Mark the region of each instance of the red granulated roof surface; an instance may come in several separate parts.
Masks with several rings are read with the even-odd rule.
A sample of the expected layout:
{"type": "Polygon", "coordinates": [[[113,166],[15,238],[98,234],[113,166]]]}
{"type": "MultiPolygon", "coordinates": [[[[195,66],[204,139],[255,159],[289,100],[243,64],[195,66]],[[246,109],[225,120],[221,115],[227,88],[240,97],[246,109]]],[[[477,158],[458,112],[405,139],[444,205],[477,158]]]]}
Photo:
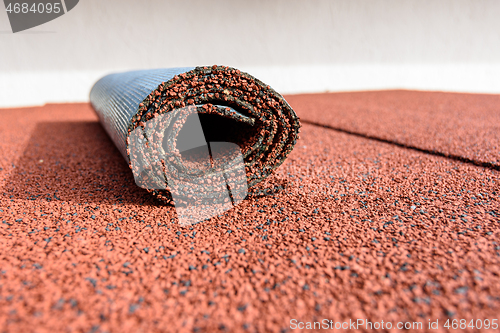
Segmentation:
{"type": "Polygon", "coordinates": [[[333,324],[363,319],[376,323],[421,322],[425,332],[429,321],[439,320],[439,331],[445,331],[446,319],[500,320],[500,168],[500,96],[406,91],[383,91],[285,96],[302,120],[301,137],[292,153],[272,178],[259,186],[261,190],[233,209],[204,223],[186,227],[177,225],[173,207],[162,205],[134,183],[132,172],[97,120],[89,104],[52,104],[41,107],[0,110],[0,323],[1,332],[197,332],[268,332],[293,331],[293,323],[332,320],[333,324]]]}

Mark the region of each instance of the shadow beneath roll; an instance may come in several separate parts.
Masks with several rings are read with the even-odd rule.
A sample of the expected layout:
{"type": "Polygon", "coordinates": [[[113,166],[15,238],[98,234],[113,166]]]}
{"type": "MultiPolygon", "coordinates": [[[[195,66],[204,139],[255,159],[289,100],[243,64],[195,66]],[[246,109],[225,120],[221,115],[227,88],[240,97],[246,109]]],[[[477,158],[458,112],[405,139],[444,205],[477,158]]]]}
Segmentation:
{"type": "Polygon", "coordinates": [[[100,204],[128,203],[157,206],[163,205],[153,198],[144,190],[135,185],[133,175],[127,164],[102,127],[98,122],[81,121],[83,122],[42,122],[37,124],[20,159],[16,163],[11,176],[7,179],[2,191],[7,198],[37,201],[63,201],[75,204],[100,204]]]}

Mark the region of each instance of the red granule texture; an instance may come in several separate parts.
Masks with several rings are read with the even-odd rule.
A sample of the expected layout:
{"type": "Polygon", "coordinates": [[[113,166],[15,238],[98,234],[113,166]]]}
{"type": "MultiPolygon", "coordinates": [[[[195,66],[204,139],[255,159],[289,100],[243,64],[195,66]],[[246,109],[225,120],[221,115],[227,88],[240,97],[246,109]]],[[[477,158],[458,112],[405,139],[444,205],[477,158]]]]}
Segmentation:
{"type": "Polygon", "coordinates": [[[325,125],[342,130],[430,151],[483,163],[496,165],[500,170],[500,95],[462,94],[439,92],[427,92],[398,90],[391,91],[356,92],[327,94],[315,94],[288,96],[288,100],[297,112],[302,121],[325,125]]]}
{"type": "Polygon", "coordinates": [[[291,318],[304,322],[327,319],[337,322],[361,319],[381,322],[420,321],[426,327],[429,320],[439,321],[441,333],[446,319],[500,319],[500,204],[500,173],[492,164],[486,167],[433,154],[433,149],[493,163],[498,156],[498,141],[492,141],[493,109],[499,96],[396,91],[388,92],[285,96],[303,121],[300,140],[284,164],[239,206],[206,222],[187,227],[178,226],[173,207],[161,204],[134,183],[132,172],[99,123],[91,107],[86,104],[47,105],[41,108],[0,109],[0,329],[7,332],[218,332],[289,332],[291,318]],[[306,121],[325,122],[338,130],[310,124],[306,121]],[[396,139],[404,142],[408,147],[389,142],[396,139]],[[385,143],[368,136],[384,137],[385,143]],[[422,144],[429,152],[417,150],[422,144]],[[401,113],[413,116],[408,121],[401,113]]]}

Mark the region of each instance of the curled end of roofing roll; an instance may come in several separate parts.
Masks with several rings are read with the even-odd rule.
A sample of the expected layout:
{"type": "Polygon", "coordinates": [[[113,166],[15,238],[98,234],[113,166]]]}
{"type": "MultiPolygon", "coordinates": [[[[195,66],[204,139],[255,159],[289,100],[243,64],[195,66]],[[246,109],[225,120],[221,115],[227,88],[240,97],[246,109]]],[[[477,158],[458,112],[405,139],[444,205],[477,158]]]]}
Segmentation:
{"type": "Polygon", "coordinates": [[[262,181],[283,163],[297,141],[300,127],[299,118],[281,95],[259,80],[234,68],[216,65],[209,67],[199,67],[188,69],[171,69],[167,75],[159,75],[154,71],[123,73],[101,79],[91,91],[91,101],[106,129],[117,146],[127,158],[139,186],[144,187],[162,201],[171,202],[173,192],[180,194],[176,201],[181,202],[181,198],[212,199],[221,198],[222,190],[209,185],[223,178],[228,189],[232,188],[222,202],[240,200],[247,194],[246,189],[262,181]],[[141,92],[147,91],[147,96],[141,99],[137,106],[133,106],[141,92]],[[197,186],[182,186],[189,183],[197,186]],[[176,183],[173,179],[182,180],[176,183]]]}

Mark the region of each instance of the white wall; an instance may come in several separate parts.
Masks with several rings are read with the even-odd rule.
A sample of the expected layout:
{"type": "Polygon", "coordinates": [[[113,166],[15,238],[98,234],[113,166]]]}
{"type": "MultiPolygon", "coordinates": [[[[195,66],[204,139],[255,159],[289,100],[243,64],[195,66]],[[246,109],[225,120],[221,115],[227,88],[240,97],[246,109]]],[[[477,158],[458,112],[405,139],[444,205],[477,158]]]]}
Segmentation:
{"type": "Polygon", "coordinates": [[[12,34],[5,9],[0,7],[0,107],[39,104],[47,102],[86,101],[93,82],[105,73],[130,69],[220,64],[229,65],[249,72],[283,93],[399,88],[500,93],[500,0],[466,0],[347,0],[343,1],[301,0],[275,0],[259,1],[237,0],[144,1],[134,0],[81,0],[74,9],[56,20],[23,32],[12,34]],[[37,88],[28,96],[22,92],[27,84],[37,88]]]}

